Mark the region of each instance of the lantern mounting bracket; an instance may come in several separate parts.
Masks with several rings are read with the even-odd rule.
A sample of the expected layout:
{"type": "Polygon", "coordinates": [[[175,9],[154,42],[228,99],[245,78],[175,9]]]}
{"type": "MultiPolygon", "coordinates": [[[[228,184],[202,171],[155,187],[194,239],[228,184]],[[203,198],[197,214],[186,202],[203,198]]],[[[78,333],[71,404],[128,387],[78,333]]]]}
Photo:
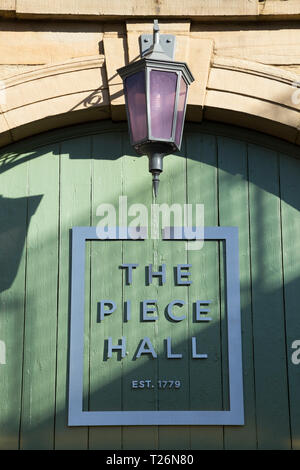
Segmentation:
{"type": "MultiPolygon", "coordinates": [[[[175,47],[176,37],[170,34],[159,34],[159,43],[165,54],[172,60],[174,60],[175,51],[175,47]]],[[[153,45],[153,34],[142,34],[139,38],[140,50],[140,54],[143,58],[149,51],[149,50],[153,45]]]]}

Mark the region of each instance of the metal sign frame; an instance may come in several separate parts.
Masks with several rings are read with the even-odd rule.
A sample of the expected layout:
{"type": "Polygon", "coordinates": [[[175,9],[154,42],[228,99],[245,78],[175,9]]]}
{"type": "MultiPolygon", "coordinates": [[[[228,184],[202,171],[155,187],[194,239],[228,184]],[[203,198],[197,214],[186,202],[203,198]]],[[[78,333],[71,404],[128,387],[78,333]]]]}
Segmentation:
{"type": "MultiPolygon", "coordinates": [[[[69,378],[69,407],[68,426],[92,426],[185,425],[244,425],[243,379],[241,331],[240,296],[239,263],[238,234],[238,227],[204,227],[204,240],[225,241],[226,300],[228,335],[229,403],[229,410],[207,411],[102,411],[83,411],[83,382],[84,360],[84,334],[85,262],[85,242],[93,240],[101,242],[96,234],[96,227],[73,227],[72,232],[72,265],[71,298],[70,351],[69,378]]],[[[189,240],[184,234],[184,227],[172,227],[163,231],[163,240],[189,240]],[[178,229],[182,235],[178,239],[178,229]]],[[[116,240],[129,240],[134,241],[127,231],[116,228],[116,240]]],[[[146,239],[142,237],[138,240],[146,239]]]]}

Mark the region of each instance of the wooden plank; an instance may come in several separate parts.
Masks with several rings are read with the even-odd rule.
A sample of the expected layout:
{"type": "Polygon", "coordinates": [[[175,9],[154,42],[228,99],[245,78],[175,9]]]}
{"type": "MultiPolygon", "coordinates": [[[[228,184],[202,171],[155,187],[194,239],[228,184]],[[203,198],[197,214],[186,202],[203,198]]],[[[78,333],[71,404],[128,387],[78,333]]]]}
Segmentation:
{"type": "Polygon", "coordinates": [[[281,201],[282,223],[282,238],[284,285],[284,293],[286,328],[286,342],[288,358],[289,401],[290,405],[292,448],[300,450],[300,419],[299,396],[300,382],[299,365],[292,363],[292,355],[295,350],[292,347],[293,342],[300,339],[299,311],[300,293],[299,277],[300,269],[300,251],[299,247],[300,233],[300,219],[299,215],[300,205],[299,187],[300,167],[300,162],[285,155],[280,155],[280,181],[281,201]]]}
{"type": "MultiPolygon", "coordinates": [[[[201,381],[197,388],[191,390],[191,407],[195,407],[209,410],[214,409],[218,410],[222,409],[222,391],[220,329],[219,266],[219,250],[218,243],[212,242],[205,242],[203,248],[198,251],[189,251],[188,256],[189,262],[196,266],[200,263],[195,281],[190,288],[190,296],[211,301],[209,316],[213,319],[209,323],[193,325],[192,332],[199,335],[203,351],[208,354],[208,359],[201,366],[201,371],[207,385],[201,381]],[[196,393],[201,386],[201,394],[196,393]]],[[[216,140],[214,136],[197,134],[187,135],[187,154],[188,202],[194,204],[199,203],[204,204],[204,218],[205,226],[214,226],[218,224],[217,173],[217,155],[216,140]]],[[[191,449],[223,449],[223,428],[219,426],[192,426],[191,431],[191,449]]],[[[193,388],[198,384],[192,384],[193,388]]],[[[198,367],[198,363],[194,367],[198,367]]]]}
{"type": "Polygon", "coordinates": [[[224,449],[256,449],[256,426],[253,357],[253,342],[251,296],[250,255],[249,241],[248,182],[247,144],[242,142],[224,137],[218,137],[218,166],[219,210],[219,220],[221,226],[237,226],[239,230],[239,247],[240,269],[242,337],[244,384],[245,425],[241,427],[224,427],[224,449]]]}
{"type": "MultiPolygon", "coordinates": [[[[100,410],[104,407],[111,409],[121,409],[122,403],[121,384],[118,378],[122,373],[122,362],[113,358],[103,361],[104,348],[104,340],[111,336],[114,340],[122,336],[122,317],[120,313],[120,306],[122,302],[122,280],[117,271],[122,259],[122,241],[96,241],[91,244],[91,315],[90,320],[91,324],[90,341],[90,389],[89,410],[100,410]],[[119,307],[112,315],[107,315],[103,322],[97,322],[97,302],[105,298],[114,300],[119,307]]],[[[101,218],[95,214],[100,203],[109,203],[118,208],[118,192],[122,185],[121,155],[122,147],[120,134],[108,133],[106,134],[99,134],[93,137],[93,149],[92,154],[93,162],[92,173],[93,177],[92,190],[92,225],[97,225],[101,218]]],[[[91,427],[89,433],[89,449],[121,449],[121,427],[91,427]]]]}
{"type": "MultiPolygon", "coordinates": [[[[28,176],[29,196],[41,197],[41,201],[37,211],[30,224],[27,237],[26,295],[23,385],[21,434],[21,449],[52,449],[54,438],[55,377],[56,365],[57,293],[58,258],[58,215],[59,193],[59,149],[58,144],[50,147],[41,149],[37,153],[37,158],[30,160],[28,164],[28,176]]],[[[30,199],[28,207],[32,212],[32,203],[30,199]]]]}
{"type": "MultiPolygon", "coordinates": [[[[0,224],[1,228],[0,241],[0,339],[5,345],[5,364],[0,363],[0,372],[1,376],[0,385],[0,450],[18,449],[19,443],[19,432],[21,405],[22,370],[23,341],[25,282],[26,250],[27,216],[27,206],[28,202],[27,191],[27,163],[22,163],[22,154],[18,160],[18,155],[14,155],[16,167],[5,171],[5,156],[3,156],[0,181],[1,190],[0,203],[0,224]]],[[[13,157],[7,156],[7,162],[13,157]]],[[[39,198],[34,198],[36,200],[38,206],[39,198]]],[[[28,223],[30,223],[30,213],[28,223]]]]}
{"type": "MultiPolygon", "coordinates": [[[[159,298],[158,290],[163,289],[163,287],[158,288],[156,278],[152,284],[147,285],[146,279],[145,266],[153,262],[153,240],[149,239],[144,241],[131,241],[123,243],[123,263],[135,263],[139,265],[134,271],[132,285],[126,285],[124,273],[123,278],[123,303],[129,300],[131,304],[131,319],[123,324],[123,334],[126,338],[128,355],[123,364],[123,405],[125,410],[156,410],[158,395],[156,387],[158,376],[158,360],[149,355],[142,355],[138,359],[136,355],[137,349],[144,337],[149,337],[157,355],[160,350],[158,331],[161,319],[161,312],[158,313],[159,321],[141,321],[141,301],[143,300],[159,298]],[[152,380],[151,389],[131,389],[131,380],[152,380]]],[[[151,176],[148,170],[148,157],[138,157],[130,145],[127,134],[124,134],[122,152],[122,173],[123,177],[122,188],[123,196],[127,197],[128,210],[134,204],[142,204],[150,211],[150,205],[152,201],[152,189],[151,176]]],[[[122,441],[123,449],[152,449],[158,447],[158,426],[129,426],[123,428],[122,441]]],[[[128,217],[128,223],[133,222],[134,216],[128,217]]],[[[150,229],[147,235],[151,236],[150,229]]]]}
{"type": "MultiPolygon", "coordinates": [[[[91,136],[86,136],[76,139],[68,140],[61,143],[60,158],[60,201],[59,214],[60,218],[59,237],[59,290],[58,315],[57,362],[56,393],[55,442],[55,449],[88,449],[88,431],[86,427],[73,428],[67,427],[68,417],[68,362],[69,330],[69,298],[71,249],[70,236],[70,229],[75,226],[89,226],[91,209],[91,160],[90,156],[91,148],[91,136]]],[[[87,279],[89,286],[89,255],[86,260],[88,274],[87,279]]],[[[85,319],[88,327],[89,319],[89,311],[87,310],[85,319]]],[[[89,338],[89,331],[87,327],[85,333],[89,338]]],[[[89,299],[87,294],[87,302],[89,305],[89,299]]],[[[86,354],[85,363],[88,359],[86,354]]]]}
{"type": "MultiPolygon", "coordinates": [[[[168,276],[165,286],[161,287],[160,300],[163,309],[171,301],[177,299],[182,300],[186,303],[182,308],[187,318],[180,322],[169,322],[165,317],[159,327],[158,335],[160,339],[170,337],[172,338],[172,352],[176,354],[182,354],[182,359],[167,359],[163,350],[166,346],[161,344],[159,363],[159,379],[180,380],[182,385],[180,389],[169,392],[162,389],[159,394],[159,408],[167,410],[189,410],[189,401],[188,390],[190,377],[189,364],[189,356],[190,352],[188,338],[189,334],[188,287],[175,285],[174,276],[168,276]]],[[[174,155],[170,155],[164,158],[164,173],[162,174],[157,203],[170,205],[177,204],[183,209],[183,205],[186,201],[186,146],[183,142],[181,153],[174,155]]],[[[164,262],[168,268],[187,263],[187,253],[185,249],[185,242],[179,241],[168,242],[159,240],[154,250],[154,256],[156,256],[156,265],[160,265],[164,262]]],[[[159,431],[159,449],[190,449],[190,426],[160,426],[159,431]]],[[[175,219],[171,218],[171,225],[178,225],[175,219]]],[[[180,220],[183,226],[183,213],[180,220]]]]}
{"type": "Polygon", "coordinates": [[[285,335],[284,324],[283,286],[282,271],[279,184],[277,153],[254,145],[249,145],[248,155],[249,159],[249,185],[251,262],[252,290],[254,344],[254,356],[258,449],[287,449],[291,448],[288,400],[285,335]]]}

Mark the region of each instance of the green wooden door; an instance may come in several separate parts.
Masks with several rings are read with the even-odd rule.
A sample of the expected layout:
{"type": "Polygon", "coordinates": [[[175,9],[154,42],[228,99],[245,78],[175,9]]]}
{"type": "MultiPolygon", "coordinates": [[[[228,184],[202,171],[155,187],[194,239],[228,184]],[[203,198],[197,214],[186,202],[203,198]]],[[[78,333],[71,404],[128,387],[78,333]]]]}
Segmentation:
{"type": "MultiPolygon", "coordinates": [[[[129,144],[126,126],[101,123],[75,127],[39,136],[3,149],[0,161],[0,336],[2,356],[0,366],[0,449],[11,449],[281,449],[300,448],[300,365],[294,349],[300,340],[299,302],[300,298],[300,195],[299,191],[300,165],[297,148],[254,133],[241,132],[227,126],[197,125],[187,127],[180,155],[165,157],[158,203],[204,203],[205,226],[235,226],[239,227],[241,300],[245,426],[211,426],[67,427],[70,296],[70,229],[75,226],[95,226],[98,222],[97,208],[102,202],[118,207],[119,196],[126,195],[128,204],[143,204],[148,207],[152,204],[151,182],[146,159],[135,156],[129,144]]],[[[224,264],[224,248],[222,243],[206,243],[201,251],[187,251],[181,241],[168,243],[150,239],[144,242],[86,242],[84,357],[84,410],[133,410],[137,409],[192,410],[229,409],[224,264]],[[139,318],[141,299],[159,298],[159,321],[125,322],[122,313],[109,315],[100,323],[97,306],[100,299],[114,299],[121,312],[125,300],[131,300],[132,318],[139,318]],[[160,390],[132,391],[129,384],[137,378],[181,378],[187,386],[171,393],[160,390]],[[166,360],[164,339],[172,337],[175,352],[190,358],[190,338],[201,336],[201,349],[209,355],[200,368],[194,361],[166,360]],[[126,337],[128,356],[123,360],[104,360],[107,336],[126,337]],[[201,289],[201,298],[211,299],[211,323],[193,323],[192,305],[201,289]],[[169,322],[163,308],[173,299],[185,300],[188,311],[186,322],[169,322]],[[173,285],[173,268],[179,263],[193,264],[193,282],[190,287],[173,285]],[[151,262],[156,269],[164,263],[169,271],[165,285],[145,283],[145,266],[151,262]],[[142,337],[150,337],[158,357],[155,361],[145,355],[137,359],[134,355],[142,337]],[[134,285],[126,285],[124,269],[118,269],[122,263],[138,263],[140,268],[133,273],[134,285]]]]}

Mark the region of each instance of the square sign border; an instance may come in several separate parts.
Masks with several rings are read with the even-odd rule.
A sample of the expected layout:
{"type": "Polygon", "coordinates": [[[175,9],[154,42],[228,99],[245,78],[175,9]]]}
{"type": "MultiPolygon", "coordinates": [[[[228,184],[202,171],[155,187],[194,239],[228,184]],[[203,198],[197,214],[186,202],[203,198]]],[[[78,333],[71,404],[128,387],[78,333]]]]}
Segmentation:
{"type": "MultiPolygon", "coordinates": [[[[83,411],[84,332],[85,264],[85,240],[97,240],[101,241],[97,235],[96,227],[72,227],[72,264],[71,297],[70,348],[69,381],[69,403],[68,426],[113,426],[164,425],[244,425],[243,375],[242,362],[240,295],[239,264],[238,233],[238,227],[204,227],[204,240],[225,240],[225,268],[226,272],[228,343],[229,393],[230,410],[212,411],[83,411]]],[[[184,227],[172,227],[164,230],[163,240],[189,240],[184,234],[184,227]],[[175,229],[177,234],[181,230],[182,237],[174,237],[175,229]]],[[[116,227],[116,237],[112,240],[133,240],[127,230],[116,227]]],[[[145,240],[144,236],[137,240],[145,240]]]]}

